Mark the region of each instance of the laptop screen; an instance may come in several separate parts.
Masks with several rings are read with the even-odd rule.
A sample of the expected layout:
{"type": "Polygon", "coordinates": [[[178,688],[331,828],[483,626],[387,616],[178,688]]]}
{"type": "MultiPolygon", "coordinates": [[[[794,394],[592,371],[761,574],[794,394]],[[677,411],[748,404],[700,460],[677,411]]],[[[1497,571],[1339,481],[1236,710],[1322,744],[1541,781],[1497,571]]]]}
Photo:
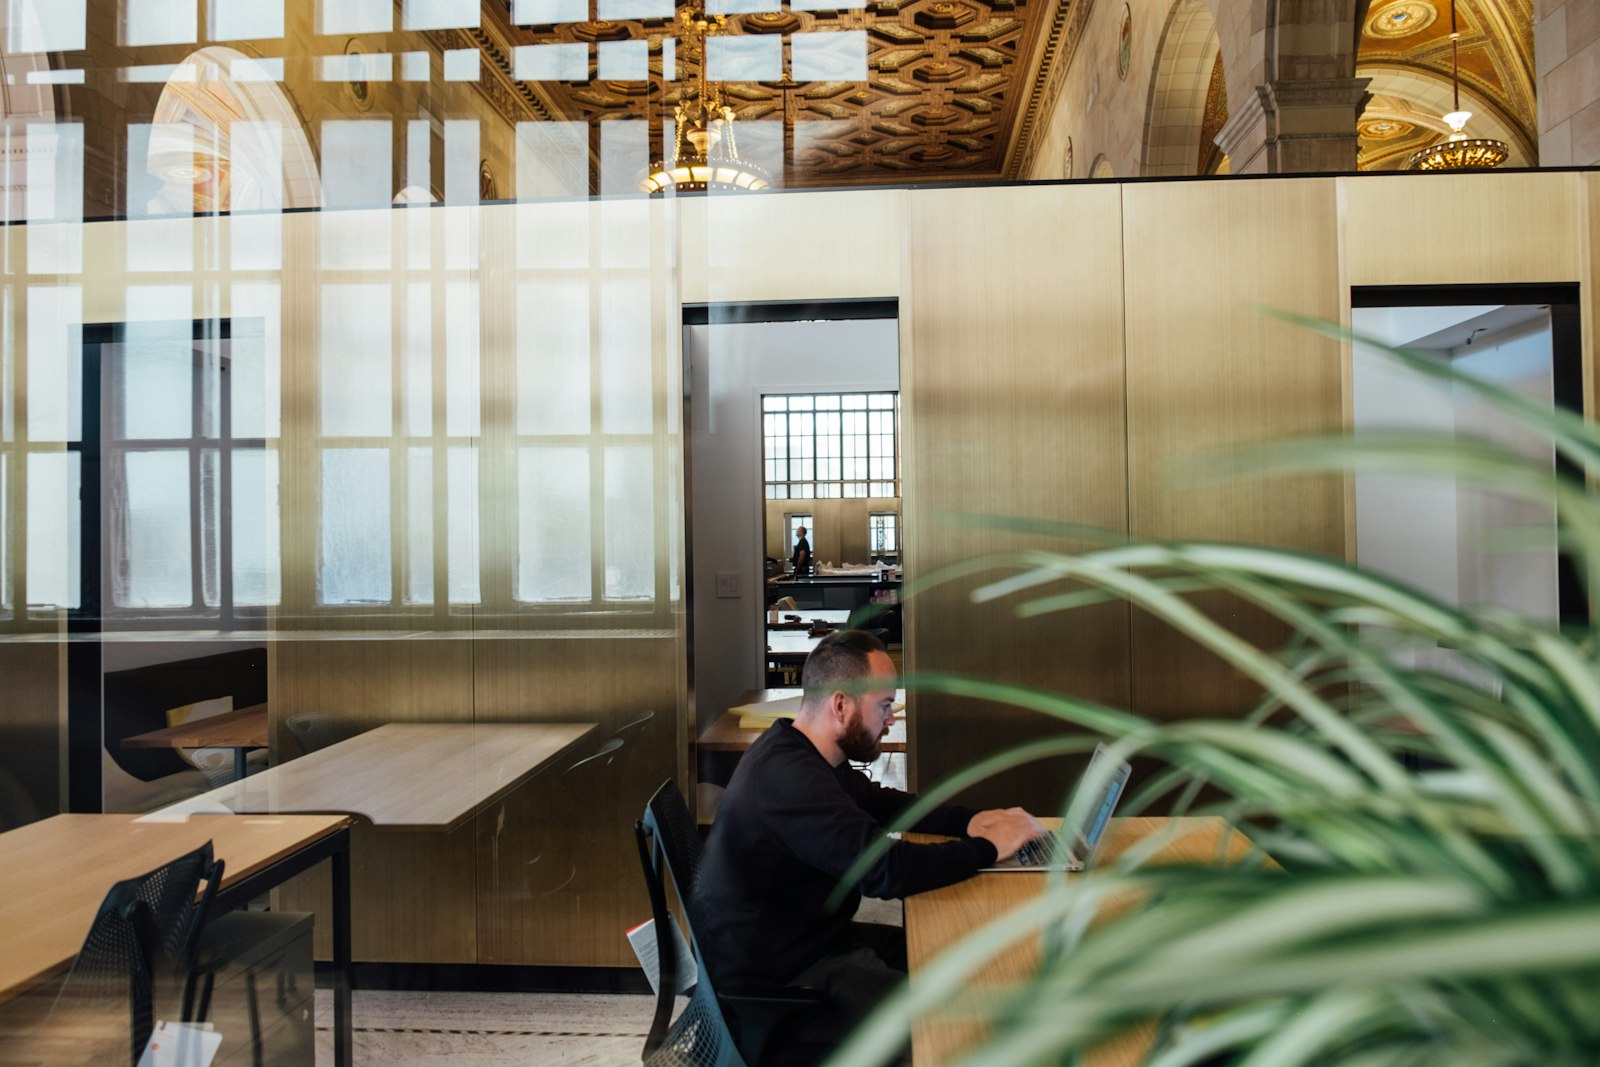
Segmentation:
{"type": "MultiPolygon", "coordinates": [[[[1089,810],[1079,838],[1080,857],[1086,860],[1097,846],[1118,803],[1131,774],[1131,767],[1124,762],[1101,788],[1089,810]]],[[[1107,756],[1103,745],[1097,747],[1088,769],[1085,773],[1085,780],[1107,756]]]]}

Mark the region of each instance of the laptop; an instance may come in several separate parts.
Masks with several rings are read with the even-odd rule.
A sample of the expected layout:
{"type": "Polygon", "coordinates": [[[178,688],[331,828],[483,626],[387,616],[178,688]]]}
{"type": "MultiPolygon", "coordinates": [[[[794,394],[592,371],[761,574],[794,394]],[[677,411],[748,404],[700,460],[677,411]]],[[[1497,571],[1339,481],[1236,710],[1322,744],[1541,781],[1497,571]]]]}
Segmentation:
{"type": "MultiPolygon", "coordinates": [[[[1066,827],[1028,843],[1011,858],[982,870],[995,872],[1014,871],[1044,871],[1049,870],[1082,871],[1091,858],[1131,777],[1131,765],[1121,762],[1105,783],[1087,811],[1084,822],[1076,827],[1066,827]]],[[[1104,745],[1098,745],[1080,784],[1110,758],[1104,745]]]]}

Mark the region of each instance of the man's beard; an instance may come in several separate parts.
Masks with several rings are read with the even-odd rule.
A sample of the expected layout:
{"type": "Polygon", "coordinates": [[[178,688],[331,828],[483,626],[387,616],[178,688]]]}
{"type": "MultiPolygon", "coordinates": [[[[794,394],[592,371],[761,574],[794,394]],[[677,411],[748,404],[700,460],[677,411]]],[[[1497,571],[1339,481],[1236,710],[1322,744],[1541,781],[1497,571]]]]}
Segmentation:
{"type": "Polygon", "coordinates": [[[859,763],[869,763],[875,761],[881,753],[881,735],[872,733],[867,729],[863,720],[863,716],[858,707],[853,714],[851,719],[839,741],[839,747],[849,761],[859,763]]]}

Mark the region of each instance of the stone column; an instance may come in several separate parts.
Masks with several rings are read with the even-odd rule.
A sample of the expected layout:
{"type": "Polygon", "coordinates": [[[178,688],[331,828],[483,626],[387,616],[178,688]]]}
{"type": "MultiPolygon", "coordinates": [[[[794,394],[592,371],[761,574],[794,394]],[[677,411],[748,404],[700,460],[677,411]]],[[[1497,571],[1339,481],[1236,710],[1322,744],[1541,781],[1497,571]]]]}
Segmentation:
{"type": "Polygon", "coordinates": [[[1534,0],[1539,142],[1539,161],[1544,166],[1600,165],[1600,4],[1594,0],[1534,0]]]}
{"type": "Polygon", "coordinates": [[[1214,140],[1229,157],[1231,173],[1345,173],[1356,171],[1358,150],[1356,124],[1368,100],[1368,78],[1335,78],[1269,82],[1241,101],[1214,140]]]}

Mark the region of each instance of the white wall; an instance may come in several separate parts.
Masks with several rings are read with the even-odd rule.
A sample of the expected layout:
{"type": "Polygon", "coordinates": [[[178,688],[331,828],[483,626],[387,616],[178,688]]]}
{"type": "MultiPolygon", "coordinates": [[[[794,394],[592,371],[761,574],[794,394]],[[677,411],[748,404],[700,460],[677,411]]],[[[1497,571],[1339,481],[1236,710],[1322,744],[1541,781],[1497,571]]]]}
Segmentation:
{"type": "MultiPolygon", "coordinates": [[[[1412,479],[1359,475],[1355,478],[1357,563],[1418,587],[1451,604],[1495,604],[1552,623],[1559,617],[1554,503],[1515,500],[1440,478],[1412,479]]],[[[1423,379],[1370,352],[1359,349],[1352,358],[1354,422],[1357,431],[1405,429],[1484,438],[1554,464],[1550,444],[1513,424],[1470,392],[1423,379]]],[[[1451,359],[1457,369],[1549,404],[1553,397],[1550,319],[1548,315],[1495,333],[1476,335],[1472,343],[1438,351],[1439,359],[1451,359]]],[[[1404,345],[1491,310],[1480,307],[1449,308],[1358,309],[1352,314],[1355,332],[1404,345]]]]}
{"type": "Polygon", "coordinates": [[[759,409],[762,393],[849,390],[898,390],[898,324],[894,319],[781,323],[719,324],[685,327],[684,354],[690,365],[691,466],[690,507],[692,529],[694,657],[697,733],[716,719],[744,689],[761,688],[764,679],[763,560],[764,497],[759,409]],[[717,598],[717,573],[738,573],[742,595],[736,598],[717,598]]]}

